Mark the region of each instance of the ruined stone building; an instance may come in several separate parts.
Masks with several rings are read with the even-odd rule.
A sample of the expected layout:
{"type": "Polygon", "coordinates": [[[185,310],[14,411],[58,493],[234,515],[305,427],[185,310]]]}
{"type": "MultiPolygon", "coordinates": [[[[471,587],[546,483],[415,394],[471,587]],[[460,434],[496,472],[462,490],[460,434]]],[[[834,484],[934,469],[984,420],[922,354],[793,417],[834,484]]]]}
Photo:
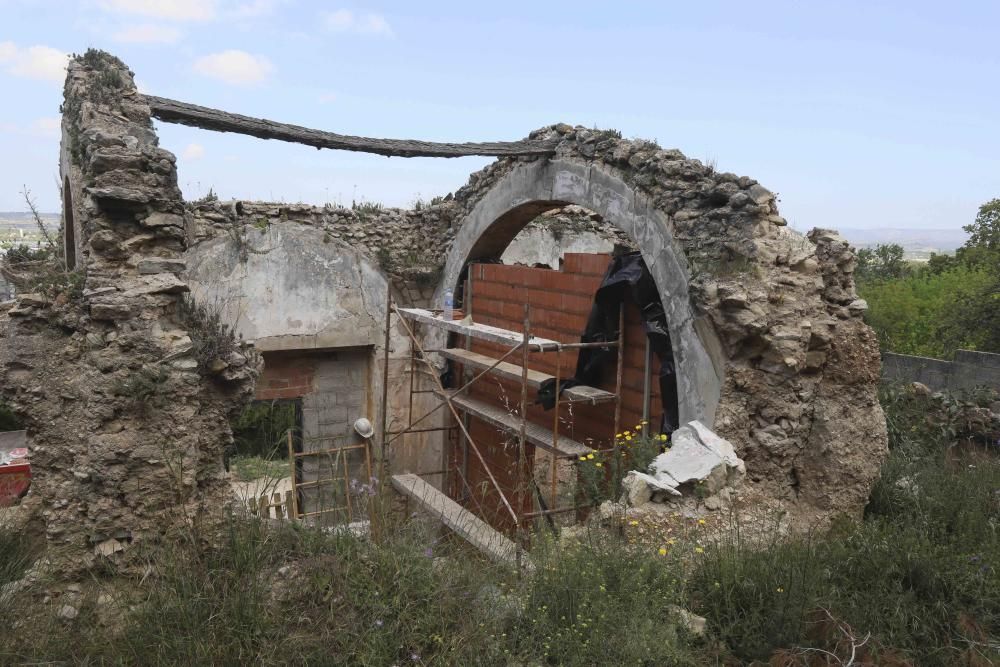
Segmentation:
{"type": "MultiPolygon", "coordinates": [[[[230,417],[250,398],[298,401],[303,442],[358,442],[351,425],[361,415],[375,424],[372,456],[376,472],[384,458],[389,473],[413,472],[457,499],[461,494],[443,472],[456,462],[453,415],[441,409],[425,422],[428,427],[384,448],[383,423],[396,430],[441,403],[428,373],[417,378],[419,394],[409,392],[413,345],[392,307],[438,308],[446,289],[461,293],[473,273],[470,308],[476,321],[517,330],[521,321],[510,305],[528,303],[538,312],[532,334],[574,343],[614,246],[637,248],[658,289],[670,330],[680,423],[698,420],[733,443],[746,465],[748,488],[807,522],[861,509],[887,450],[885,423],[877,400],[878,348],[853,287],[854,254],[837,233],[818,229],[804,236],[786,227],[773,194],[752,178],[719,172],[677,151],[612,133],[559,124],[534,131],[524,142],[467,149],[500,157],[456,192],[414,210],[215,200],[185,201],[178,186],[175,157],[158,145],[152,117],[265,138],[289,138],[279,123],[226,120],[196,106],[180,112],[167,101],[139,94],[127,66],[109,55],[92,52],[71,62],[65,89],[60,160],[66,264],[79,280],[47,294],[25,294],[0,308],[0,393],[27,423],[32,445],[34,485],[26,501],[54,550],[69,549],[101,557],[125,558],[131,545],[214,517],[229,493],[221,455],[231,440],[230,417]],[[559,258],[507,258],[527,267],[493,265],[528,223],[538,226],[569,205],[584,213],[601,245],[559,258]],[[223,335],[232,327],[244,342],[223,335]]],[[[626,329],[624,420],[641,416],[636,390],[643,361],[638,318],[631,312],[626,329]]],[[[449,155],[454,146],[376,141],[346,148],[400,155],[449,155]]],[[[574,438],[613,436],[599,418],[608,411],[580,406],[574,438]]],[[[414,333],[427,350],[447,347],[442,332],[418,325],[414,333]]],[[[296,141],[326,146],[324,134],[298,127],[296,141]]],[[[545,426],[551,412],[531,412],[529,419],[545,426]]],[[[473,419],[473,429],[488,441],[488,425],[473,419]]]]}

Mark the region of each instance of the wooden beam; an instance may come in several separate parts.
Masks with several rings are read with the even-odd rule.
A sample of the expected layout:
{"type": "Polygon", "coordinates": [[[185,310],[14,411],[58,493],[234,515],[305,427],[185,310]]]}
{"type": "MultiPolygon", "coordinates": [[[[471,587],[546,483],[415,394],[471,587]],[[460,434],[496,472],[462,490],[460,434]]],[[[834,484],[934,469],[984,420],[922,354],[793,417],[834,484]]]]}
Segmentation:
{"type": "Polygon", "coordinates": [[[154,117],[164,122],[191,126],[213,131],[239,133],[263,139],[274,139],[323,148],[371,153],[388,156],[409,157],[517,156],[541,156],[554,154],[556,143],[529,140],[512,142],[464,143],[439,143],[426,141],[370,138],[344,135],[258,118],[250,117],[155,96],[143,95],[143,99],[150,107],[154,117]]]}
{"type": "Polygon", "coordinates": [[[414,474],[407,473],[392,475],[392,485],[399,492],[413,499],[424,509],[496,562],[513,565],[517,563],[518,546],[508,538],[494,529],[484,521],[414,474]]]}

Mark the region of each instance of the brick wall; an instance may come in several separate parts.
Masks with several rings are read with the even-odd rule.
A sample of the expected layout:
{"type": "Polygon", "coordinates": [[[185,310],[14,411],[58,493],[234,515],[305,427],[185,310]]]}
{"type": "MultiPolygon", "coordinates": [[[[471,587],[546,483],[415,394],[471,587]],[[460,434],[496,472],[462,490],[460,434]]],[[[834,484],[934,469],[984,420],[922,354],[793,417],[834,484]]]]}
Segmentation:
{"type": "Polygon", "coordinates": [[[316,358],[296,352],[263,352],[264,368],[256,386],[256,399],[261,400],[289,399],[301,397],[312,392],[316,362],[316,358]]]}
{"type": "MultiPolygon", "coordinates": [[[[565,254],[562,270],[491,264],[481,264],[470,266],[471,299],[467,297],[476,322],[518,331],[523,330],[524,304],[528,303],[532,335],[569,343],[579,342],[593,303],[593,298],[612,259],[607,254],[565,254]]],[[[645,335],[638,307],[626,301],[624,360],[621,429],[629,428],[641,421],[644,373],[645,335]]],[[[596,448],[608,447],[614,433],[614,402],[591,406],[578,403],[560,408],[560,433],[596,448]]],[[[517,438],[473,419],[470,430],[512,503],[514,476],[508,473],[515,468],[517,438]]],[[[520,384],[488,375],[474,385],[469,395],[495,405],[516,409],[520,400],[520,384]]],[[[579,350],[565,350],[559,355],[553,352],[529,354],[529,368],[554,375],[558,358],[563,378],[573,376],[579,350]]],[[[531,404],[535,398],[535,389],[529,389],[528,420],[552,429],[553,412],[531,404]]],[[[651,421],[655,424],[661,413],[658,380],[659,363],[654,355],[652,362],[651,403],[651,421]]],[[[487,494],[479,500],[494,524],[504,526],[503,508],[495,494],[487,494]]],[[[469,483],[478,489],[490,483],[474,455],[470,455],[469,483]]],[[[605,366],[603,380],[596,386],[611,392],[615,390],[617,360],[613,357],[605,366]]],[[[471,350],[497,358],[510,348],[474,339],[471,350]]],[[[508,360],[520,365],[521,355],[518,351],[508,360]]],[[[456,463],[462,457],[455,451],[451,460],[456,463]]],[[[462,346],[465,342],[458,340],[453,346],[462,346]]],[[[453,491],[461,497],[460,490],[453,486],[453,491]]]]}

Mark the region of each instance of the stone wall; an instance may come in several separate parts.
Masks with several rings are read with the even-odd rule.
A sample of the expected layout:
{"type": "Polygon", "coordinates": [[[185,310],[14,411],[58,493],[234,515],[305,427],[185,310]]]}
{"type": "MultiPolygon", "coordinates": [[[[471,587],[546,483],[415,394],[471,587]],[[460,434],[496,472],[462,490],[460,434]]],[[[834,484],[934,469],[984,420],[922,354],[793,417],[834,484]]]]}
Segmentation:
{"type": "MultiPolygon", "coordinates": [[[[349,209],[273,203],[181,201],[173,155],[158,147],[149,112],[124,64],[109,55],[90,51],[70,64],[65,94],[61,156],[68,262],[78,270],[46,294],[24,294],[0,316],[0,391],[28,424],[37,476],[28,502],[44,525],[51,546],[99,557],[212,517],[227,493],[220,454],[231,439],[227,416],[249,396],[257,363],[239,352],[205,360],[203,327],[177,307],[191,287],[212,311],[213,278],[221,275],[247,297],[247,312],[215,310],[264,349],[341,347],[371,340],[386,312],[385,294],[404,304],[428,305],[457,284],[467,261],[499,258],[513,237],[540,214],[574,204],[594,212],[643,251],[668,313],[677,361],[682,420],[702,418],[735,445],[762,500],[780,502],[804,522],[861,510],[887,448],[884,420],[876,399],[879,363],[876,339],[861,319],[865,306],[854,294],[852,250],[836,233],[818,230],[805,237],[786,228],[772,193],[752,179],[721,172],[650,142],[624,140],[616,133],[557,124],[530,135],[559,142],[553,156],[501,159],[475,174],[454,194],[412,212],[366,205],[349,209]],[[275,317],[259,311],[270,302],[268,261],[300,266],[298,281],[281,283],[279,293],[300,305],[275,317]]],[[[389,382],[405,383],[408,349],[397,322],[391,321],[389,382]]],[[[392,460],[396,470],[421,469],[427,462],[406,454],[392,460]]],[[[409,417],[398,401],[389,401],[390,424],[404,424],[409,417]]]]}
{"type": "Polygon", "coordinates": [[[497,254],[537,214],[571,203],[596,211],[635,241],[658,284],[669,319],[677,363],[682,421],[701,419],[736,445],[747,466],[749,482],[763,500],[782,504],[804,525],[842,512],[859,513],[887,452],[885,421],[877,400],[879,360],[876,338],[862,320],[865,304],[854,294],[854,254],[846,241],[833,232],[815,229],[807,238],[786,227],[774,194],[751,178],[724,173],[649,142],[625,140],[615,133],[561,125],[538,130],[530,136],[559,141],[554,157],[543,159],[502,159],[474,175],[454,198],[463,211],[446,263],[443,287],[456,284],[464,262],[497,254]]]}
{"type": "Polygon", "coordinates": [[[1000,391],[1000,354],[963,350],[957,350],[953,361],[948,361],[886,352],[882,354],[882,378],[887,381],[904,382],[920,382],[935,391],[950,391],[972,389],[985,386],[1000,391]]]}
{"type": "Polygon", "coordinates": [[[222,451],[232,440],[228,417],[250,394],[256,367],[253,357],[242,356],[238,343],[222,335],[195,315],[184,315],[178,304],[189,289],[184,279],[184,207],[177,185],[174,155],[158,147],[148,108],[138,99],[131,72],[116,58],[92,51],[70,62],[65,90],[60,163],[67,203],[64,219],[73,226],[67,264],[78,268],[68,274],[53,265],[45,293],[22,294],[0,314],[0,393],[27,425],[34,479],[23,509],[48,537],[48,560],[57,570],[70,574],[106,557],[128,563],[137,544],[186,531],[203,537],[223,512],[230,490],[222,464],[222,451]],[[199,351],[203,340],[229,347],[225,359],[215,359],[225,377],[212,375],[199,351]]]}

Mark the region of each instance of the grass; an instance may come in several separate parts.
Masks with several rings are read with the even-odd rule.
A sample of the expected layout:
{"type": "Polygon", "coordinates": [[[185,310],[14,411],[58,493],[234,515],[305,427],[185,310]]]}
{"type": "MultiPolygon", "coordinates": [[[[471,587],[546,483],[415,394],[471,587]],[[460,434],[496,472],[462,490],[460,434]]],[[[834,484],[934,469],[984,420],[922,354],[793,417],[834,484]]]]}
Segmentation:
{"type": "Polygon", "coordinates": [[[230,457],[230,470],[240,482],[248,482],[260,479],[274,481],[290,476],[290,465],[288,460],[264,458],[259,456],[237,456],[230,457]]]}
{"type": "MultiPolygon", "coordinates": [[[[1000,466],[995,455],[963,436],[962,413],[937,400],[889,389],[881,397],[890,424],[891,454],[862,521],[838,519],[831,530],[790,537],[781,533],[777,516],[757,519],[736,516],[711,539],[708,527],[698,526],[663,548],[652,534],[636,540],[615,531],[591,530],[575,541],[558,541],[540,533],[532,543],[533,570],[519,574],[493,565],[436,526],[378,510],[372,539],[232,516],[220,540],[185,533],[169,543],[146,546],[145,567],[88,582],[75,605],[81,613],[73,622],[55,617],[61,602],[40,604],[38,590],[17,592],[0,610],[0,626],[32,630],[12,631],[0,645],[0,664],[46,661],[93,664],[573,665],[846,664],[852,649],[863,664],[912,665],[987,665],[1000,662],[1000,539],[1000,466]],[[688,634],[676,613],[680,606],[708,619],[708,635],[701,639],[688,634]]],[[[33,553],[10,534],[0,533],[0,584],[20,577],[33,553]]]]}

